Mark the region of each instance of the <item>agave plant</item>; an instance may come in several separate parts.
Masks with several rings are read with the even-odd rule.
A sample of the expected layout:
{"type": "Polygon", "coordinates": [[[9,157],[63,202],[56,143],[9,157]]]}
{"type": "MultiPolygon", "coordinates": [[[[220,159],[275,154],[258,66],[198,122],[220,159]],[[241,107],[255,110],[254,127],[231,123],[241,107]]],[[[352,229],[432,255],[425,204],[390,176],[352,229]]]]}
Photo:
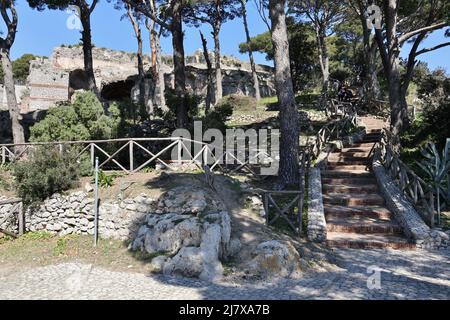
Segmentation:
{"type": "Polygon", "coordinates": [[[438,223],[440,223],[440,213],[443,206],[440,201],[442,197],[446,205],[450,205],[450,138],[448,138],[442,153],[439,153],[434,143],[429,142],[421,151],[421,153],[424,159],[416,163],[424,172],[428,177],[430,189],[435,190],[437,203],[438,219],[438,223]]]}

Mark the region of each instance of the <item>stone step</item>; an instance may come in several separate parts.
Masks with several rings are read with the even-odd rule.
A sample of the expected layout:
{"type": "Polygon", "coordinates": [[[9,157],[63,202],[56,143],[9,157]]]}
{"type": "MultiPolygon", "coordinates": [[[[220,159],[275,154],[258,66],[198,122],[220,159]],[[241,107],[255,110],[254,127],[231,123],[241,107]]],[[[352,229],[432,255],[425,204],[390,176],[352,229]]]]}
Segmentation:
{"type": "Polygon", "coordinates": [[[323,192],[324,194],[333,193],[365,193],[363,194],[370,193],[374,193],[378,192],[378,186],[375,184],[360,185],[338,184],[323,184],[322,186],[323,192]]]}
{"type": "Polygon", "coordinates": [[[364,148],[368,148],[369,150],[374,146],[375,142],[360,142],[362,143],[358,143],[352,144],[351,148],[359,148],[363,147],[364,148]]]}
{"type": "Polygon", "coordinates": [[[380,249],[384,248],[397,249],[404,249],[414,250],[416,246],[407,239],[397,235],[375,234],[342,233],[340,232],[327,232],[327,244],[332,247],[356,248],[359,249],[380,249]]]}
{"type": "Polygon", "coordinates": [[[376,184],[377,182],[375,178],[369,176],[366,178],[362,178],[342,177],[322,177],[322,184],[340,184],[357,185],[376,184]]]}
{"type": "Polygon", "coordinates": [[[375,143],[380,141],[380,138],[364,138],[358,143],[375,143]]]}
{"type": "Polygon", "coordinates": [[[376,194],[347,194],[333,193],[323,194],[323,204],[331,204],[348,206],[363,205],[371,205],[384,206],[384,199],[380,195],[376,194]]]}
{"type": "Polygon", "coordinates": [[[328,161],[332,160],[349,161],[367,161],[367,155],[364,153],[360,153],[361,154],[360,156],[358,152],[357,155],[354,155],[355,153],[350,153],[346,152],[348,153],[333,153],[328,156],[328,161]]]}
{"type": "Polygon", "coordinates": [[[327,170],[347,171],[351,172],[352,171],[365,171],[367,165],[348,165],[344,163],[336,163],[332,164],[327,164],[327,170]]]}
{"type": "Polygon", "coordinates": [[[392,219],[392,214],[389,210],[384,207],[380,206],[348,206],[330,205],[324,204],[324,212],[327,218],[330,217],[339,217],[341,218],[358,216],[356,217],[367,217],[377,219],[388,220],[392,219]]]}
{"type": "Polygon", "coordinates": [[[350,165],[354,166],[355,165],[360,165],[367,166],[368,161],[367,158],[360,158],[362,159],[354,158],[348,158],[340,159],[332,158],[328,158],[328,165],[333,165],[331,166],[338,165],[340,166],[345,165],[350,165]]]}
{"type": "Polygon", "coordinates": [[[327,217],[327,231],[330,232],[355,233],[359,233],[368,234],[372,233],[381,234],[401,234],[402,230],[400,226],[396,222],[389,220],[383,220],[365,217],[353,217],[344,219],[340,218],[327,217]]]}
{"type": "Polygon", "coordinates": [[[374,176],[372,172],[368,171],[363,171],[361,170],[359,171],[356,170],[350,171],[330,170],[321,170],[321,174],[322,178],[374,178],[374,176]]]}
{"type": "Polygon", "coordinates": [[[348,158],[367,159],[370,150],[366,151],[360,152],[357,151],[353,152],[349,151],[351,152],[330,153],[329,158],[348,158]]]}
{"type": "Polygon", "coordinates": [[[371,150],[373,146],[373,144],[371,144],[365,147],[363,146],[357,147],[353,146],[340,149],[336,149],[332,152],[334,153],[338,153],[355,152],[363,152],[368,154],[371,150]]]}

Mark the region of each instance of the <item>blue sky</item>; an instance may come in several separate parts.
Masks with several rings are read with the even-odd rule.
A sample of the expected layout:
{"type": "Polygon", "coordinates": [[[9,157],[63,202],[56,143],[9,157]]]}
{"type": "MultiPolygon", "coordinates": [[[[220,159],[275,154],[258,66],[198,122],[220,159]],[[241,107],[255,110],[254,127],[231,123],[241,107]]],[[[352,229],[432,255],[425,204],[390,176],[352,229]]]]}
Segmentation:
{"type": "MultiPolygon", "coordinates": [[[[79,31],[67,28],[66,23],[71,14],[63,11],[52,11],[48,10],[41,12],[30,9],[27,5],[25,0],[19,0],[16,5],[19,16],[19,24],[17,38],[12,50],[12,58],[14,59],[25,53],[32,53],[36,55],[49,56],[53,48],[62,44],[69,44],[78,43],[81,37],[79,31]]],[[[120,20],[123,13],[116,10],[105,0],[101,0],[92,16],[92,31],[93,41],[97,47],[104,47],[132,52],[136,50],[136,43],[130,23],[127,19],[120,20]]],[[[239,54],[238,44],[246,40],[241,19],[236,19],[223,25],[221,36],[221,48],[223,54],[233,55],[247,61],[249,56],[239,54]]],[[[430,68],[443,67],[450,72],[450,47],[446,47],[423,55],[419,59],[428,63],[430,68]]],[[[249,25],[251,36],[267,31],[266,26],[261,20],[255,8],[253,1],[249,1],[247,5],[249,25]]],[[[189,54],[201,47],[201,43],[198,30],[194,28],[185,28],[185,53],[189,54]]],[[[429,47],[437,44],[443,41],[444,32],[440,30],[430,35],[423,45],[429,47]]],[[[171,38],[163,38],[162,43],[163,53],[171,54],[171,38]]],[[[213,43],[208,26],[202,26],[201,29],[207,37],[209,49],[213,49],[213,43]]],[[[257,63],[268,64],[263,54],[256,54],[255,59],[257,63]]],[[[144,49],[149,52],[148,34],[144,32],[144,49]]],[[[409,48],[405,45],[403,52],[407,52],[409,48]]]]}

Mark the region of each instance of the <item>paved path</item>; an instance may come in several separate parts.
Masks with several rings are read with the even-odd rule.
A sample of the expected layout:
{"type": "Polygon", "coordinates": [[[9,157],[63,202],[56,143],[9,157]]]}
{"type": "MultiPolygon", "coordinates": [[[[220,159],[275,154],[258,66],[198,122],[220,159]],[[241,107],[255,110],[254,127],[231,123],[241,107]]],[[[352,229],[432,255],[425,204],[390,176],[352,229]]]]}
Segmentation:
{"type": "Polygon", "coordinates": [[[450,251],[405,251],[338,249],[337,253],[345,261],[337,271],[311,274],[297,280],[281,280],[261,283],[243,284],[218,283],[210,284],[198,280],[160,276],[150,276],[134,273],[114,272],[86,264],[69,263],[36,268],[23,272],[0,269],[0,299],[344,299],[450,299],[450,251]],[[366,272],[371,265],[375,271],[380,270],[380,282],[378,288],[375,274],[366,272]],[[375,280],[373,289],[368,289],[367,281],[370,274],[375,280]]]}

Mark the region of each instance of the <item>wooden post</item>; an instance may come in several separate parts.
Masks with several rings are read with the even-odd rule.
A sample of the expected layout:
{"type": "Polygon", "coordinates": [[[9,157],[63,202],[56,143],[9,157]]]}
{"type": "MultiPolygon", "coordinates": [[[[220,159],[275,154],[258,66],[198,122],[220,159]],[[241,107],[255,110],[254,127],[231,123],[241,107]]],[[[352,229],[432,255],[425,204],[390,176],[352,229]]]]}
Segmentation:
{"type": "Polygon", "coordinates": [[[6,162],[6,147],[3,146],[2,149],[2,164],[5,164],[6,162]]]}
{"type": "Polygon", "coordinates": [[[19,236],[23,235],[25,232],[25,213],[23,209],[23,204],[24,203],[20,202],[18,208],[18,214],[19,236]]]}
{"type": "Polygon", "coordinates": [[[182,152],[182,143],[183,143],[181,139],[182,138],[178,138],[177,151],[177,160],[178,164],[181,164],[182,152]]]}
{"type": "Polygon", "coordinates": [[[91,164],[94,169],[95,163],[95,147],[94,143],[91,143],[90,146],[90,152],[91,164]]]}
{"type": "Polygon", "coordinates": [[[98,156],[95,160],[95,189],[94,215],[94,246],[97,246],[98,240],[98,226],[99,206],[99,199],[98,188],[99,180],[98,176],[99,172],[99,165],[98,156]]]}
{"type": "Polygon", "coordinates": [[[129,145],[129,155],[130,169],[131,174],[134,170],[134,153],[133,155],[134,144],[133,140],[130,140],[129,145]]]}
{"type": "Polygon", "coordinates": [[[266,222],[266,225],[269,225],[269,210],[268,201],[268,197],[267,193],[264,193],[263,196],[264,206],[266,222]]]}

